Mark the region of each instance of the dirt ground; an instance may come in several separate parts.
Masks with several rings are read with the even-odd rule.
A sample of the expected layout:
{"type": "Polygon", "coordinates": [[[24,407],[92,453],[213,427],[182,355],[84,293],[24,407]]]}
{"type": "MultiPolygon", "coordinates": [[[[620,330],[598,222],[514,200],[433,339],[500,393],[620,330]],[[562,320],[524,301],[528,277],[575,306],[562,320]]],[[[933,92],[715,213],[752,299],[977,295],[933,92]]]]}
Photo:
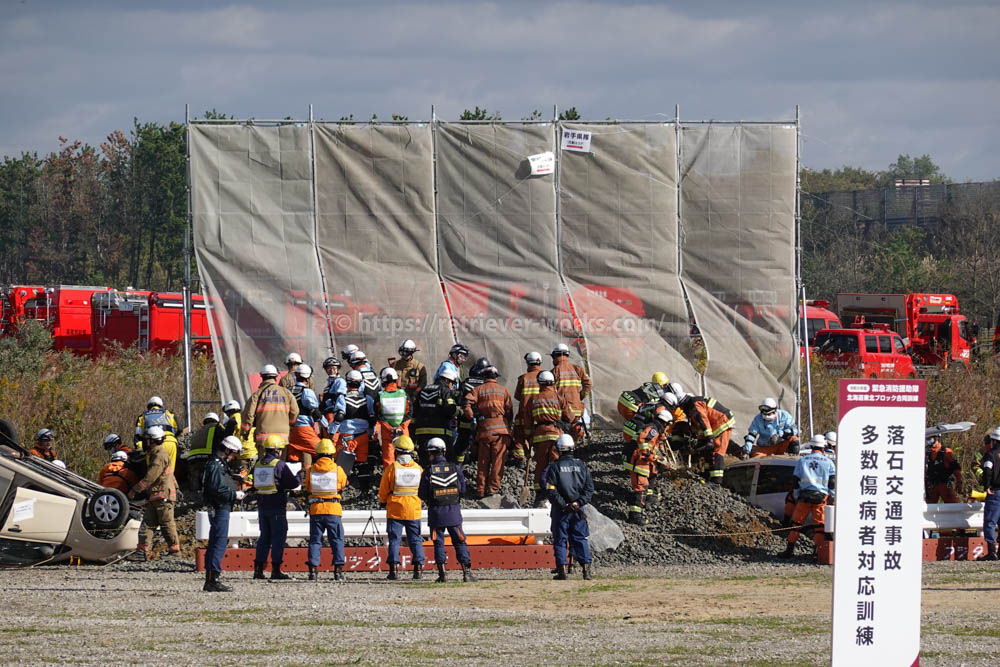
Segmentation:
{"type": "MultiPolygon", "coordinates": [[[[254,582],[243,572],[224,576],[237,589],[231,594],[201,593],[202,576],[185,561],[174,561],[162,571],[123,571],[115,567],[59,566],[0,571],[0,590],[7,608],[0,623],[0,652],[5,662],[106,664],[110,663],[279,664],[496,664],[502,660],[527,664],[733,664],[746,665],[825,664],[829,661],[831,568],[801,564],[644,568],[597,571],[594,581],[553,582],[546,571],[483,571],[479,583],[387,582],[378,575],[352,574],[347,584],[334,583],[328,572],[319,583],[307,582],[300,573],[293,582],[254,582]]],[[[993,665],[1000,650],[1000,628],[995,621],[996,598],[1000,588],[1000,568],[978,563],[929,563],[924,570],[921,663],[927,665],[993,665]]]]}

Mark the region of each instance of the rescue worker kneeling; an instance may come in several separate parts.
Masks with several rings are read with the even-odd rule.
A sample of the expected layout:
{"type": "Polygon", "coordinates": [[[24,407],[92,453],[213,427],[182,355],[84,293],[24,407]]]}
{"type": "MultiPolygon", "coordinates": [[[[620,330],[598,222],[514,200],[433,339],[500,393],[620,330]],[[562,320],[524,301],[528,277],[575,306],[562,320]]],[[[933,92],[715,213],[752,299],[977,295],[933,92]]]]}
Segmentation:
{"type": "Polygon", "coordinates": [[[257,542],[254,566],[254,579],[264,579],[264,568],[270,551],[272,565],[271,580],[286,580],[292,578],[281,571],[288,526],[286,510],[287,492],[299,486],[298,479],[281,457],[287,443],[281,435],[269,435],[263,442],[263,455],[254,468],[253,480],[254,490],[258,497],[258,516],[260,535],[257,542]]]}
{"type": "Polygon", "coordinates": [[[324,532],[327,535],[333,556],[334,580],[343,580],[343,567],[345,563],[341,497],[342,492],[348,485],[347,475],[334,459],[335,447],[329,439],[322,439],[315,447],[317,458],[305,477],[304,487],[308,497],[308,511],[310,519],[310,534],[308,548],[308,579],[312,581],[317,579],[321,556],[321,549],[324,532]]]}
{"type": "Polygon", "coordinates": [[[398,580],[399,550],[401,537],[404,530],[414,563],[413,570],[413,579],[420,579],[425,559],[420,531],[421,503],[418,493],[422,469],[413,459],[415,448],[412,440],[407,436],[401,436],[394,441],[395,457],[392,468],[383,473],[379,491],[379,501],[386,506],[386,529],[388,537],[388,556],[389,574],[387,578],[391,580],[398,580]]]}
{"type": "Polygon", "coordinates": [[[644,514],[647,501],[654,493],[651,483],[656,473],[656,461],[654,449],[666,435],[666,430],[673,418],[665,410],[657,414],[657,425],[647,426],[639,436],[637,445],[631,456],[629,469],[633,500],[629,506],[628,521],[638,525],[645,525],[648,521],[644,514]]]}
{"type": "Polygon", "coordinates": [[[427,450],[431,460],[429,468],[422,472],[418,495],[428,506],[428,521],[434,546],[434,556],[438,571],[436,582],[445,582],[447,557],[445,550],[445,530],[450,535],[457,559],[461,565],[463,573],[463,582],[476,581],[475,577],[471,572],[471,561],[462,525],[462,518],[460,500],[467,490],[461,465],[446,461],[446,443],[440,438],[432,438],[427,444],[427,450]]]}
{"type": "Polygon", "coordinates": [[[127,467],[128,454],[124,451],[113,451],[109,462],[104,465],[99,473],[98,481],[103,487],[114,488],[127,495],[132,487],[138,482],[138,478],[134,472],[127,467]]]}
{"type": "Polygon", "coordinates": [[[548,465],[542,473],[542,480],[551,504],[551,529],[556,569],[555,580],[566,580],[567,538],[575,559],[581,563],[583,579],[592,579],[590,570],[591,556],[589,548],[589,526],[582,508],[592,500],[594,485],[587,465],[573,456],[575,445],[572,435],[562,434],[556,441],[556,447],[559,451],[559,458],[548,465]]]}
{"type": "MultiPolygon", "coordinates": [[[[794,470],[796,481],[795,497],[797,502],[791,518],[792,525],[800,526],[806,518],[811,516],[813,523],[813,537],[814,545],[818,545],[824,520],[824,508],[835,487],[835,464],[823,454],[827,440],[821,435],[814,435],[810,443],[811,452],[798,460],[794,470]]],[[[781,559],[792,557],[799,535],[798,530],[792,530],[788,536],[788,543],[785,551],[778,555],[781,559]]]]}
{"type": "Polygon", "coordinates": [[[744,451],[746,457],[753,458],[783,454],[798,454],[799,450],[798,430],[790,413],[777,407],[775,399],[769,397],[764,399],[759,406],[759,414],[755,416],[751,423],[744,441],[744,451]]]}

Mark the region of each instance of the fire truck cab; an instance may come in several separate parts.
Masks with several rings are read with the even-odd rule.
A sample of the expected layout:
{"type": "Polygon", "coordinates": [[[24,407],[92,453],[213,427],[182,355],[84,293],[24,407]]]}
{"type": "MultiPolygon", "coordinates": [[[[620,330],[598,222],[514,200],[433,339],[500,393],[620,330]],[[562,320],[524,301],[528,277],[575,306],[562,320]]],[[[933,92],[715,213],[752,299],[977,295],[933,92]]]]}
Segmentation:
{"type": "Polygon", "coordinates": [[[828,368],[842,370],[846,373],[866,378],[912,378],[916,375],[912,360],[908,353],[904,339],[885,325],[873,325],[869,328],[844,328],[819,330],[816,335],[814,350],[828,368]]]}

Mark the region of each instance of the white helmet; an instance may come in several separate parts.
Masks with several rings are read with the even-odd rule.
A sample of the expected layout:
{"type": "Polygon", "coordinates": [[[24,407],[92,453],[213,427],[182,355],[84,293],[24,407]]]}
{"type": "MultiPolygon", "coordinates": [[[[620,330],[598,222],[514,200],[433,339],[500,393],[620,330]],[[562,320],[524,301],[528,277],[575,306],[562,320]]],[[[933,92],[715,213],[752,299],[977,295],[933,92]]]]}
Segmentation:
{"type": "Polygon", "coordinates": [[[66,463],[62,460],[57,459],[52,461],[52,464],[57,467],[64,469],[68,469],[66,463]]]}
{"type": "Polygon", "coordinates": [[[302,358],[299,354],[295,352],[291,352],[286,356],[285,361],[285,365],[292,364],[302,364],[302,358]]]}
{"type": "Polygon", "coordinates": [[[399,377],[397,371],[391,367],[386,367],[381,370],[380,377],[381,382],[386,384],[391,381],[398,381],[399,377]]]}
{"type": "Polygon", "coordinates": [[[43,428],[37,432],[35,440],[37,441],[46,440],[51,440],[54,438],[54,434],[52,430],[48,428],[43,428]]]}
{"type": "Polygon", "coordinates": [[[536,351],[528,352],[524,357],[524,359],[527,365],[540,365],[542,362],[542,358],[540,353],[536,351]]]}
{"type": "Polygon", "coordinates": [[[569,356],[570,352],[569,346],[563,343],[558,343],[560,344],[555,345],[551,353],[551,356],[569,356]]]}
{"type": "Polygon", "coordinates": [[[311,377],[312,373],[312,369],[309,365],[304,363],[300,363],[293,371],[294,375],[302,379],[307,379],[311,377]]]}
{"type": "Polygon", "coordinates": [[[125,461],[128,459],[128,455],[125,451],[117,450],[111,454],[110,461],[125,461]]]}
{"type": "Polygon", "coordinates": [[[223,411],[227,413],[234,411],[240,411],[242,408],[239,402],[235,400],[229,400],[223,407],[223,411]]]}
{"type": "Polygon", "coordinates": [[[992,440],[1000,442],[1000,427],[997,427],[990,432],[987,437],[992,440]]]}
{"type": "Polygon", "coordinates": [[[360,371],[354,370],[348,372],[346,376],[346,382],[350,385],[360,385],[363,381],[363,377],[360,371]]]}
{"type": "Polygon", "coordinates": [[[157,425],[153,425],[146,429],[145,434],[147,438],[151,441],[162,441],[165,437],[166,433],[162,427],[157,425]]]}
{"type": "Polygon", "coordinates": [[[459,378],[456,372],[450,368],[446,368],[442,370],[438,377],[441,379],[446,379],[452,382],[457,382],[459,378]]]}
{"type": "Polygon", "coordinates": [[[403,341],[400,345],[398,349],[399,354],[403,355],[407,354],[413,355],[418,349],[415,342],[411,338],[403,341]]]}
{"type": "Polygon", "coordinates": [[[214,423],[218,424],[220,421],[219,415],[214,412],[207,412],[203,419],[203,424],[214,423]]]}
{"type": "Polygon", "coordinates": [[[367,361],[367,358],[364,352],[358,349],[354,351],[350,354],[349,363],[353,365],[367,361]]]}
{"type": "Polygon", "coordinates": [[[111,433],[106,436],[103,442],[104,448],[108,450],[112,449],[118,446],[123,442],[119,434],[111,433]]]}
{"type": "Polygon", "coordinates": [[[670,382],[667,386],[667,391],[673,393],[676,397],[680,397],[684,394],[684,390],[680,384],[676,382],[670,382]]]}
{"type": "Polygon", "coordinates": [[[672,392],[665,392],[661,397],[661,401],[667,406],[672,409],[677,407],[679,403],[678,397],[672,392]]]}
{"type": "Polygon", "coordinates": [[[269,377],[273,378],[277,376],[278,372],[275,366],[271,364],[265,364],[261,369],[260,374],[263,379],[269,377]]]}
{"type": "Polygon", "coordinates": [[[837,432],[835,431],[829,431],[825,433],[824,438],[826,439],[828,446],[832,447],[836,447],[838,439],[837,432]]]}
{"type": "Polygon", "coordinates": [[[147,408],[158,407],[162,408],[164,405],[162,398],[158,396],[151,396],[147,402],[147,408]]]}
{"type": "Polygon", "coordinates": [[[539,385],[554,385],[555,381],[554,375],[549,371],[541,371],[537,377],[537,381],[539,385]]]}
{"type": "Polygon", "coordinates": [[[675,420],[672,414],[669,410],[661,410],[656,413],[656,419],[657,419],[665,424],[669,424],[675,420]]]}
{"type": "Polygon", "coordinates": [[[826,448],[827,444],[826,438],[821,434],[813,435],[810,441],[810,448],[814,450],[822,450],[826,448]]]}
{"type": "Polygon", "coordinates": [[[564,433],[560,435],[556,441],[556,449],[561,452],[574,450],[575,446],[575,443],[572,436],[564,433]]]}
{"type": "Polygon", "coordinates": [[[760,413],[763,419],[768,422],[776,420],[777,406],[777,402],[772,398],[768,397],[763,399],[761,403],[758,407],[760,413]]]}
{"type": "Polygon", "coordinates": [[[241,440],[235,436],[231,435],[222,440],[222,444],[224,448],[233,451],[237,453],[241,453],[243,446],[241,440]]]}
{"type": "Polygon", "coordinates": [[[341,352],[342,359],[349,361],[352,354],[359,349],[357,345],[351,344],[344,347],[341,352]]]}
{"type": "Polygon", "coordinates": [[[426,449],[429,451],[445,451],[447,447],[443,439],[439,438],[431,438],[426,445],[426,449]]]}

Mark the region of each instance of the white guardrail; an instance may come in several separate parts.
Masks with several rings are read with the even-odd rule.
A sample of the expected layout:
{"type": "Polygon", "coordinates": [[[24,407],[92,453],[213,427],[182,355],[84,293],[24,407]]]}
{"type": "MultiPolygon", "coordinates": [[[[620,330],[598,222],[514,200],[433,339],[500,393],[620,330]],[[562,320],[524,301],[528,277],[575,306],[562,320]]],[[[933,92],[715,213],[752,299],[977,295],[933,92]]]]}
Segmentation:
{"type": "MultiPolygon", "coordinates": [[[[984,503],[938,503],[930,505],[924,504],[922,529],[926,531],[951,530],[962,529],[975,529],[981,531],[983,527],[983,511],[984,503]]],[[[831,506],[825,507],[824,532],[833,533],[834,529],[836,506],[831,506]]]]}
{"type": "MultiPolygon", "coordinates": [[[[511,508],[507,509],[484,509],[462,510],[463,530],[469,536],[545,536],[550,535],[550,516],[548,508],[530,509],[511,508]]],[[[377,536],[386,536],[386,512],[382,510],[344,510],[342,518],[345,538],[377,536]]],[[[257,511],[249,512],[231,512],[228,539],[232,543],[242,539],[259,537],[260,533],[257,511]]],[[[287,511],[288,527],[287,539],[309,539],[309,517],[303,510],[287,511]]],[[[210,526],[207,511],[197,511],[195,519],[195,539],[207,540],[210,526]]],[[[423,537],[430,538],[426,509],[422,514],[421,528],[423,537]]]]}

